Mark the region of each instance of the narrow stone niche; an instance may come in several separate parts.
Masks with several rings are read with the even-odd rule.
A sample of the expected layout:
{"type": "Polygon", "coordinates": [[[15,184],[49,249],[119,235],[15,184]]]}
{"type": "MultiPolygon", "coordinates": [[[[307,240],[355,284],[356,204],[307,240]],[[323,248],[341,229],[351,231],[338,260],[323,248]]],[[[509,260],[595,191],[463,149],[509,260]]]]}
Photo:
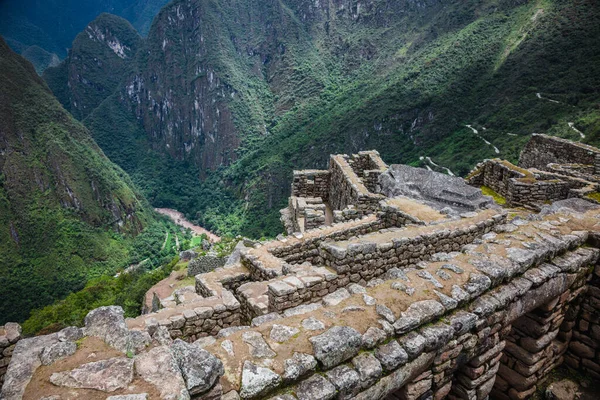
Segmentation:
{"type": "Polygon", "coordinates": [[[572,329],[571,319],[575,320],[577,313],[576,306],[569,306],[568,302],[571,292],[567,291],[562,295],[526,314],[515,320],[510,327],[510,331],[505,338],[505,344],[495,382],[489,398],[496,400],[521,400],[530,398],[552,370],[562,364],[564,360],[564,355],[568,348],[572,329]]]}

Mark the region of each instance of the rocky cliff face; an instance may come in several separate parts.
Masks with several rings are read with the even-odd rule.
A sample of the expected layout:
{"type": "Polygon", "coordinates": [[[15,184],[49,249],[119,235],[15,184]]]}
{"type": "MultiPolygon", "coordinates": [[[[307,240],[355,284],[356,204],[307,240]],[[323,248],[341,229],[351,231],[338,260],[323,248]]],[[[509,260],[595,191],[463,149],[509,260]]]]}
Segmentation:
{"type": "Polygon", "coordinates": [[[113,93],[128,70],[142,40],[131,24],[122,18],[108,14],[102,14],[93,21],[77,36],[67,57],[60,65],[46,69],[43,76],[45,80],[64,106],[78,119],[83,119],[91,112],[105,99],[113,93]],[[64,90],[66,85],[69,90],[64,90]]]}
{"type": "Polygon", "coordinates": [[[152,217],[143,198],[132,187],[128,177],[120,168],[110,162],[92,139],[86,129],[63,109],[30,63],[10,50],[4,41],[0,40],[0,257],[0,278],[4,283],[0,296],[0,320],[7,318],[22,319],[34,305],[43,305],[81,285],[87,272],[101,264],[110,270],[112,258],[122,256],[126,248],[125,237],[138,234],[152,217]]]}

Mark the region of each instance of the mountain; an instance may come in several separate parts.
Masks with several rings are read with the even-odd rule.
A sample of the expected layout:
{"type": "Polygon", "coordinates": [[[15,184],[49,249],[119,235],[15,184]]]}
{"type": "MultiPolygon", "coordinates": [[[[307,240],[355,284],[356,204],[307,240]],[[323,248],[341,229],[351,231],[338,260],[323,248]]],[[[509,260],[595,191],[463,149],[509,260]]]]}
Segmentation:
{"type": "Polygon", "coordinates": [[[0,279],[2,283],[0,294],[0,324],[6,321],[23,320],[32,308],[44,306],[83,286],[90,277],[113,273],[128,262],[132,239],[156,218],[144,198],[134,189],[127,174],[108,159],[93,140],[85,127],[71,116],[59,103],[28,61],[12,51],[0,37],[0,279]]]}
{"type": "Polygon", "coordinates": [[[103,100],[114,92],[124,75],[128,73],[129,66],[141,43],[142,39],[132,25],[126,20],[117,16],[104,13],[88,24],[84,31],[76,36],[68,56],[62,63],[57,66],[48,68],[44,72],[43,77],[51,89],[67,110],[78,119],[83,119],[100,104],[103,100]],[[68,83],[68,91],[63,90],[68,83]]]}
{"type": "Polygon", "coordinates": [[[39,71],[43,71],[43,66],[35,64],[35,58],[29,58],[28,54],[23,52],[31,46],[36,46],[59,58],[67,57],[67,51],[76,35],[82,31],[90,21],[94,20],[99,14],[106,12],[121,16],[131,22],[141,35],[146,35],[149,30],[152,20],[162,6],[166,4],[168,0],[51,0],[41,2],[34,0],[7,0],[0,2],[0,33],[12,48],[34,63],[39,71]]]}
{"type": "MultiPolygon", "coordinates": [[[[498,156],[514,161],[531,132],[546,132],[599,145],[600,120],[597,105],[600,98],[600,6],[593,0],[476,0],[444,2],[437,0],[370,0],[358,2],[346,0],[293,1],[289,0],[176,0],[166,5],[156,17],[128,73],[112,94],[82,120],[107,155],[130,174],[154,205],[174,207],[211,229],[254,236],[273,235],[280,231],[277,210],[285,204],[292,169],[327,164],[327,154],[377,148],[385,160],[449,170],[463,176],[480,160],[498,156]]],[[[70,82],[54,92],[69,89],[70,82]]]]}

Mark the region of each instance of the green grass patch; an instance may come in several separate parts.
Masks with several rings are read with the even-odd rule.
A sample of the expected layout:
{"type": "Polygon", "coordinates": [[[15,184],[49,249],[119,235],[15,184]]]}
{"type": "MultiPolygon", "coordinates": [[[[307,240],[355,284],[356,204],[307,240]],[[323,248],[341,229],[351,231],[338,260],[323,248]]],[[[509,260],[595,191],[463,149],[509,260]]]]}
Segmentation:
{"type": "Polygon", "coordinates": [[[481,188],[483,195],[490,196],[491,196],[496,203],[502,206],[506,205],[506,198],[505,198],[496,192],[492,189],[486,186],[482,186],[481,188]]]}

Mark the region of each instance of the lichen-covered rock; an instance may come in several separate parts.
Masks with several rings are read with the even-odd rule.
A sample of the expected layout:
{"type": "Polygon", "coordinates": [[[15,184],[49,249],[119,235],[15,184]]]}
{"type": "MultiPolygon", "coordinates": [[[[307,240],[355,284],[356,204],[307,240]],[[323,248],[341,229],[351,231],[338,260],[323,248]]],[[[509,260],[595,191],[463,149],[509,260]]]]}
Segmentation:
{"type": "Polygon", "coordinates": [[[408,355],[406,351],[401,347],[397,341],[393,340],[390,342],[380,346],[376,349],[375,354],[376,358],[378,359],[385,370],[391,371],[397,368],[408,361],[408,355]]]}
{"type": "Polygon", "coordinates": [[[221,361],[213,355],[197,346],[185,342],[177,338],[171,346],[171,351],[178,365],[186,384],[186,388],[191,396],[203,393],[209,390],[224,373],[223,365],[221,361]]]}
{"type": "MultiPolygon", "coordinates": [[[[139,394],[134,394],[122,395],[110,396],[105,399],[107,400],[145,400],[149,399],[147,393],[143,393],[139,394]]],[[[58,397],[57,400],[59,400],[58,397]]]]}
{"type": "Polygon", "coordinates": [[[287,341],[299,332],[299,329],[283,325],[274,324],[270,333],[270,339],[277,342],[282,343],[287,341]]]}
{"type": "Polygon", "coordinates": [[[93,362],[82,365],[72,370],[68,371],[53,373],[50,377],[50,382],[57,386],[67,387],[79,389],[92,389],[107,392],[112,392],[117,390],[126,388],[133,380],[134,368],[134,360],[129,358],[121,357],[116,357],[110,359],[93,362]]]}
{"type": "Polygon", "coordinates": [[[180,370],[178,365],[170,349],[166,346],[159,346],[136,356],[134,361],[136,373],[145,381],[155,386],[159,392],[162,400],[188,400],[190,397],[180,370]]]}
{"type": "Polygon", "coordinates": [[[41,364],[40,356],[45,347],[49,347],[58,342],[58,334],[52,334],[50,335],[41,336],[30,338],[22,339],[18,341],[13,352],[11,361],[4,377],[4,381],[0,395],[1,400],[20,400],[35,371],[41,364]]]}
{"type": "Polygon", "coordinates": [[[246,360],[243,365],[240,398],[247,399],[255,398],[259,396],[263,396],[275,388],[281,383],[282,379],[278,374],[267,368],[257,366],[251,362],[246,360]]]}
{"type": "Polygon", "coordinates": [[[89,312],[85,318],[85,335],[99,337],[109,345],[125,353],[133,350],[131,345],[129,331],[125,322],[123,308],[115,306],[109,306],[95,309],[89,312]]]}
{"type": "Polygon", "coordinates": [[[401,317],[393,324],[397,334],[403,334],[425,323],[429,322],[435,318],[441,316],[445,310],[442,304],[434,300],[425,300],[417,302],[410,305],[407,310],[401,313],[401,317]]]}
{"type": "Polygon", "coordinates": [[[366,388],[370,386],[378,380],[381,376],[383,371],[382,367],[380,363],[373,354],[367,353],[362,353],[352,359],[352,363],[359,374],[361,382],[361,387],[366,388]]]}
{"type": "Polygon", "coordinates": [[[59,342],[45,348],[44,349],[41,354],[41,361],[43,365],[50,365],[57,361],[65,358],[75,353],[77,349],[77,345],[73,342],[68,341],[64,342],[59,342]]]}
{"type": "Polygon", "coordinates": [[[369,327],[365,333],[362,337],[363,346],[369,349],[373,348],[379,344],[384,342],[387,338],[386,332],[381,329],[374,327],[369,327]]]}
{"type": "Polygon", "coordinates": [[[330,368],[338,365],[344,361],[348,360],[359,352],[362,341],[362,337],[355,329],[348,327],[342,327],[336,326],[319,335],[310,338],[309,340],[313,346],[315,357],[322,363],[325,368],[330,368]]]}
{"type": "Polygon", "coordinates": [[[313,317],[309,317],[311,318],[303,319],[302,324],[303,328],[310,331],[321,330],[325,329],[325,324],[322,322],[313,317]]]}
{"type": "Polygon", "coordinates": [[[287,381],[294,381],[312,371],[317,367],[317,362],[313,356],[308,354],[302,353],[294,352],[292,359],[286,359],[284,363],[284,370],[283,379],[287,381]]]}
{"type": "Polygon", "coordinates": [[[242,339],[248,346],[250,353],[253,357],[260,358],[271,358],[276,356],[276,354],[269,346],[266,342],[263,337],[259,332],[253,331],[243,332],[242,339]]]}
{"type": "Polygon", "coordinates": [[[325,373],[330,382],[332,382],[338,391],[338,398],[343,400],[352,398],[354,396],[360,391],[360,376],[355,370],[345,365],[341,365],[325,373]]]}
{"type": "Polygon", "coordinates": [[[297,387],[295,391],[299,400],[329,400],[335,397],[336,389],[334,385],[321,375],[316,374],[301,382],[297,387]]]}
{"type": "Polygon", "coordinates": [[[74,342],[84,337],[83,331],[81,328],[77,327],[67,327],[58,332],[58,339],[61,341],[69,341],[74,342]]]}

